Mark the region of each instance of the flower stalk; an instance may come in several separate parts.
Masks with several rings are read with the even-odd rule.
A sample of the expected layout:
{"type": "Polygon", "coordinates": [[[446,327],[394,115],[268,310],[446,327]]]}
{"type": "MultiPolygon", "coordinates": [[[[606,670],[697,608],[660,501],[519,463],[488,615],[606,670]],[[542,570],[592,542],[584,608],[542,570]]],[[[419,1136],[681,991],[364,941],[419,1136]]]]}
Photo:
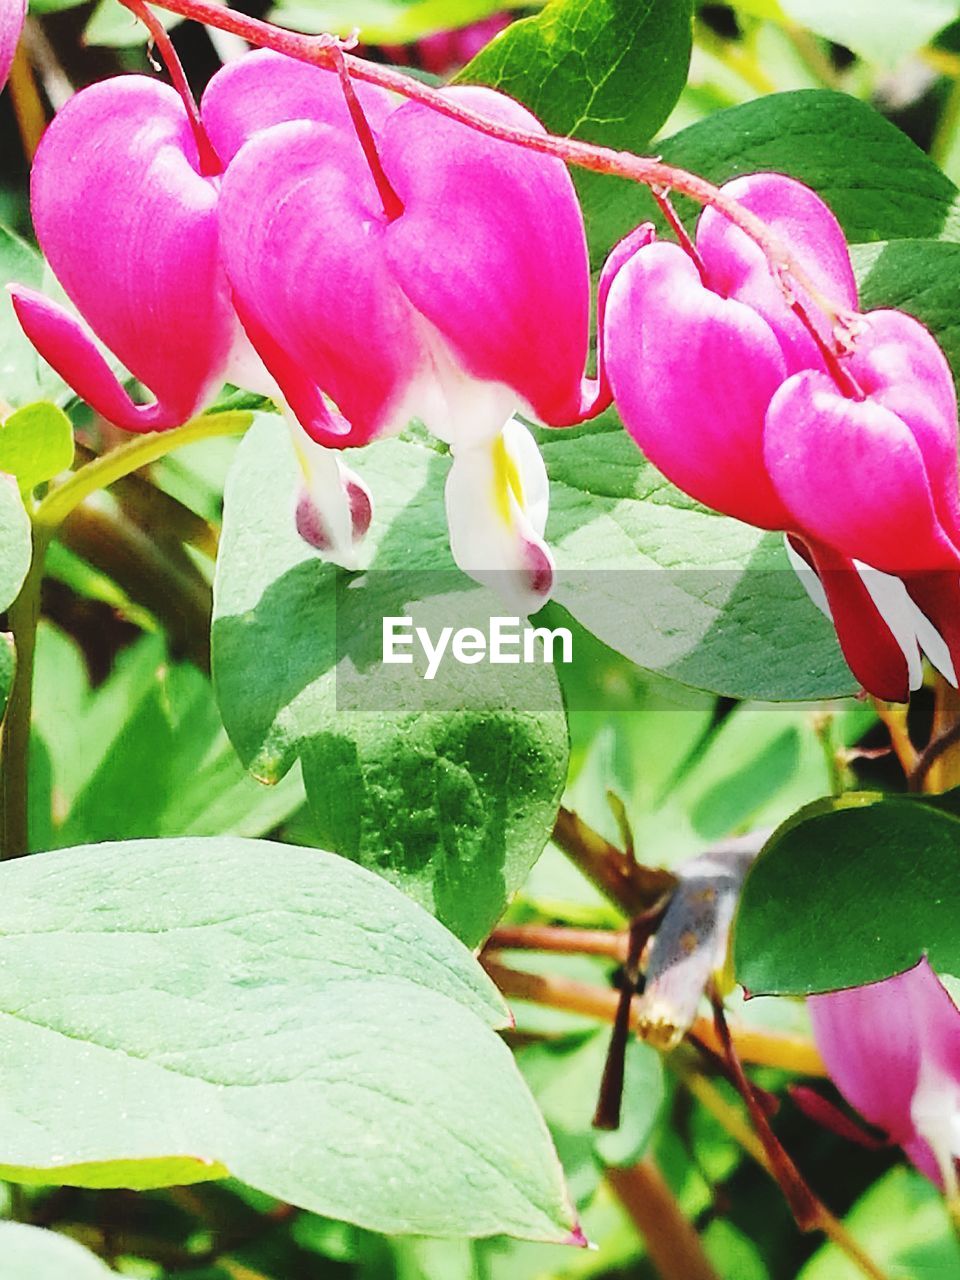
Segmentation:
{"type": "MultiPolygon", "coordinates": [[[[763,221],[704,178],[656,159],[547,133],[520,128],[490,118],[434,88],[399,71],[343,52],[341,43],[328,36],[310,36],[285,30],[222,6],[214,0],[156,0],[160,8],[239,36],[255,46],[270,49],[327,70],[336,70],[339,59],[353,79],[371,83],[422,104],[448,118],[495,139],[563,160],[567,164],[658,188],[660,196],[676,191],[702,205],[716,209],[760,246],[777,281],[792,301],[798,287],[818,308],[838,332],[838,344],[841,350],[855,327],[855,317],[823,293],[763,221]]],[[[136,13],[142,0],[121,0],[136,13]]]]}

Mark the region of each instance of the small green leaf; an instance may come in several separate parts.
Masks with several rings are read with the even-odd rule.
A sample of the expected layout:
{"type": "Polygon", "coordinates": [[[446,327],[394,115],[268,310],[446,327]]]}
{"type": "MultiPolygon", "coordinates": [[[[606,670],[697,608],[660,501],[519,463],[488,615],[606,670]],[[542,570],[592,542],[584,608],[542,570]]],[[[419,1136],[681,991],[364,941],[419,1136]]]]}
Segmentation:
{"type": "Polygon", "coordinates": [[[835,801],[820,801],[802,811],[777,831],[747,877],[735,925],[734,956],[736,979],[752,994],[807,994],[871,983],[911,967],[926,953],[933,967],[960,974],[960,940],[955,912],[960,896],[960,792],[937,798],[881,797],[873,793],[850,793],[835,801]]]}
{"type": "Polygon", "coordinates": [[[22,492],[28,496],[42,483],[51,479],[72,466],[75,448],[72,422],[61,409],[49,402],[37,402],[14,411],[0,425],[0,470],[16,477],[22,492]]]}
{"type": "Polygon", "coordinates": [[[0,1252],[3,1280],[104,1280],[116,1274],[91,1253],[70,1238],[47,1230],[19,1223],[0,1221],[0,1252]]]}
{"type": "Polygon", "coordinates": [[[217,570],[213,635],[215,688],[224,724],[244,764],[263,781],[278,780],[298,758],[319,841],[389,877],[471,945],[484,937],[539,855],[552,829],[566,768],[567,733],[558,684],[552,665],[446,665],[436,681],[425,683],[420,666],[385,666],[382,660],[383,617],[408,615],[437,635],[439,625],[484,625],[503,608],[456,569],[449,553],[442,491],[449,460],[431,448],[402,438],[374,444],[348,457],[374,494],[374,523],[363,547],[371,569],[351,577],[321,561],[297,534],[292,510],[300,478],[292,450],[279,419],[265,415],[245,436],[227,485],[223,536],[217,570]]]}
{"type": "Polygon", "coordinates": [[[0,866],[0,1153],[1,1176],[27,1182],[144,1187],[231,1174],[270,1196],[381,1232],[476,1236],[502,1233],[561,1242],[573,1227],[572,1213],[546,1127],[495,1027],[507,1021],[506,1007],[473,956],[431,917],[380,878],[331,853],[223,837],[106,844],[36,855],[0,866]]]}
{"type": "Polygon", "coordinates": [[[30,566],[32,555],[31,522],[25,509],[15,478],[0,472],[0,611],[5,610],[16,599],[30,566]]]}

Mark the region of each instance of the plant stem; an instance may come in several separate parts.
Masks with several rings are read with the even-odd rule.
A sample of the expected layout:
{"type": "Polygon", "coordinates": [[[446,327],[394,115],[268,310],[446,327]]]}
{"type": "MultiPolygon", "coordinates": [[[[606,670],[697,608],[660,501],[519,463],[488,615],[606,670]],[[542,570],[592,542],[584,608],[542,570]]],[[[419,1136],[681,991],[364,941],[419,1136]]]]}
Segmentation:
{"type": "MultiPolygon", "coordinates": [[[[487,972],[506,997],[524,1000],[614,1023],[620,996],[617,991],[553,975],[543,975],[513,969],[503,965],[497,955],[485,954],[482,961],[487,972]]],[[[814,1045],[809,1041],[800,1037],[733,1026],[731,1034],[741,1060],[750,1064],[768,1066],[808,1076],[826,1078],[826,1069],[814,1045]]],[[[716,1053],[722,1053],[723,1049],[710,1018],[700,1017],[695,1020],[691,1032],[697,1040],[716,1053]]],[[[639,999],[635,999],[631,1007],[630,1026],[635,1031],[639,1024],[639,999]]]]}
{"type": "Polygon", "coordinates": [[[29,745],[31,725],[33,673],[45,555],[50,535],[44,528],[34,525],[31,565],[18,597],[8,611],[9,624],[14,637],[16,661],[13,685],[3,724],[2,757],[0,761],[0,792],[3,838],[0,847],[0,860],[17,858],[29,853],[29,745]]]}
{"type": "Polygon", "coordinates": [[[10,70],[8,83],[13,109],[25,156],[28,162],[32,162],[46,125],[44,106],[37,87],[25,42],[21,39],[10,70]]]}
{"type": "Polygon", "coordinates": [[[586,824],[576,813],[561,807],[558,813],[553,832],[553,840],[587,878],[629,917],[641,914],[656,904],[662,897],[675,889],[677,882],[672,873],[662,869],[644,867],[612,844],[586,824]]]}
{"type": "Polygon", "coordinates": [[[610,1167],[605,1170],[605,1178],[644,1239],[649,1258],[663,1280],[720,1280],[707,1255],[696,1229],[683,1214],[675,1197],[651,1158],[647,1157],[632,1167],[610,1167]]]}
{"type": "MultiPolygon", "coordinates": [[[[774,1174],[763,1146],[738,1109],[730,1104],[713,1084],[702,1075],[690,1074],[683,1077],[686,1088],[739,1146],[773,1178],[774,1174]]],[[[851,1260],[868,1280],[889,1280],[850,1234],[844,1224],[822,1205],[816,1227],[851,1260]]]]}
{"type": "Polygon", "coordinates": [[[137,436],[77,470],[62,484],[50,491],[37,507],[34,517],[36,525],[54,530],[86,497],[183,446],[215,437],[239,434],[246,430],[253,418],[248,411],[229,411],[200,417],[176,429],[137,436]]]}
{"type": "MultiPolygon", "coordinates": [[[[9,624],[14,637],[16,660],[14,680],[3,725],[2,756],[0,760],[0,859],[13,859],[29,852],[29,753],[35,649],[46,548],[57,531],[88,496],[184,445],[217,436],[236,434],[246,429],[252,418],[248,412],[225,412],[196,419],[175,430],[140,436],[79,468],[61,485],[51,490],[33,512],[33,551],[31,565],[18,598],[8,610],[9,624]]],[[[209,617],[208,588],[198,573],[195,581],[181,574],[190,623],[209,617]]],[[[97,518],[91,513],[89,519],[71,521],[67,542],[100,537],[98,531],[106,517],[97,518]]],[[[122,559],[130,541],[117,537],[116,523],[109,525],[107,544],[122,559]]],[[[157,573],[151,598],[166,602],[169,578],[157,573]]],[[[205,646],[190,656],[202,666],[208,653],[205,646]]],[[[157,549],[151,563],[154,570],[167,564],[157,549]]],[[[184,645],[189,645],[195,629],[192,625],[184,628],[184,645]]]]}
{"type": "Polygon", "coordinates": [[[919,754],[910,736],[907,719],[908,709],[906,705],[885,702],[876,698],[871,699],[878,716],[887,729],[892,748],[907,778],[913,774],[919,761],[919,754]]]}
{"type": "Polygon", "coordinates": [[[531,950],[570,954],[579,954],[606,957],[621,963],[626,960],[628,949],[628,934],[623,931],[564,927],[528,924],[530,925],[501,926],[494,930],[486,944],[486,950],[531,950]]]}
{"type": "Polygon", "coordinates": [[[340,42],[329,36],[309,36],[285,30],[221,6],[216,0],[156,0],[161,8],[237,35],[255,45],[268,48],[332,72],[341,57],[353,78],[377,85],[426,106],[444,116],[495,139],[553,157],[582,168],[681,193],[704,205],[716,208],[760,247],[768,260],[772,273],[783,284],[788,276],[840,330],[850,330],[852,318],[845,308],[828,299],[763,221],[705,179],[655,159],[530,129],[522,129],[492,120],[440,91],[399,71],[344,53],[340,42]]]}
{"type": "Polygon", "coordinates": [[[960,742],[960,694],[941,676],[937,676],[934,715],[930,742],[917,758],[908,778],[909,789],[914,792],[923,791],[936,794],[960,784],[960,750],[956,750],[960,742]]]}

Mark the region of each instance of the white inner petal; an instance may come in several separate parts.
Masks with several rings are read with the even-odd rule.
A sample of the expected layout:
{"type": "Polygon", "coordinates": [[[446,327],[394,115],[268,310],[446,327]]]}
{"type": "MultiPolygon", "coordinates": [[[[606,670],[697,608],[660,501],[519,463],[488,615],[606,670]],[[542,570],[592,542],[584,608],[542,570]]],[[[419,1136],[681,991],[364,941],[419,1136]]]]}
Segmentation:
{"type": "Polygon", "coordinates": [[[959,1190],[955,1160],[960,1158],[960,1082],[946,1075],[928,1057],[922,1056],[920,1074],[911,1104],[911,1119],[916,1130],[927,1142],[932,1150],[942,1174],[948,1198],[956,1198],[959,1190]]]}

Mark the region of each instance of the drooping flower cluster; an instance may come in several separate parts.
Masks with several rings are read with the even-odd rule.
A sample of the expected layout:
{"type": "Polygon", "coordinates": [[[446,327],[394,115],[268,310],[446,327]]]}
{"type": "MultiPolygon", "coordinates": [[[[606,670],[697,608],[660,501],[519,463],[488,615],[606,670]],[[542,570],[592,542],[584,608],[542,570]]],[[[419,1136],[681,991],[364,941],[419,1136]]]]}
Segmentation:
{"type": "Polygon", "coordinates": [[[939,1185],[956,1201],[960,1155],[960,1011],[926,959],[910,970],[875,984],[810,998],[808,1002],[816,1041],[833,1081],[850,1104],[906,1153],[919,1170],[939,1185]]]}
{"type": "MultiPolygon", "coordinates": [[[[110,80],[75,95],[49,128],[34,166],[32,198],[37,236],[59,280],[91,330],[156,399],[135,405],[74,315],[28,289],[13,291],[20,322],[41,352],[97,411],[128,431],[167,429],[200,411],[226,380],[274,398],[294,425],[304,479],[295,519],[303,536],[331,560],[349,566],[372,517],[372,497],[339,454],[420,421],[452,451],[446,498],[451,547],[459,566],[482,581],[489,577],[525,613],[545,602],[553,583],[553,561],[544,540],[549,488],[540,454],[517,413],[553,427],[581,422],[616,398],[624,424],[653,463],[684,491],[726,514],[787,535],[789,553],[811,594],[834,621],[845,655],[863,686],[880,697],[901,701],[920,680],[921,648],[952,681],[960,648],[960,502],[956,465],[956,400],[948,364],[930,334],[911,316],[885,309],[854,318],[842,347],[822,298],[847,317],[856,314],[857,293],[845,240],[833,214],[810,189],[778,174],[751,175],[728,184],[724,193],[768,226],[816,293],[789,295],[759,245],[714,207],[703,212],[694,244],[662,241],[644,225],[614,249],[601,275],[597,304],[597,376],[585,377],[590,331],[590,281],[582,215],[564,162],[511,144],[363,84],[349,104],[335,75],[275,53],[258,51],[225,67],[209,84],[199,111],[172,90],[139,75],[110,80]]],[[[530,112],[492,89],[455,87],[443,93],[508,129],[540,130],[530,112]]]]}
{"type": "MultiPolygon", "coordinates": [[[[64,308],[23,287],[13,290],[19,320],[39,350],[82,397],[110,421],[130,431],[167,429],[202,410],[226,381],[272,396],[302,428],[296,441],[307,482],[296,517],[302,534],[332,559],[347,565],[371,518],[371,497],[336,452],[400,430],[416,417],[450,446],[453,458],[447,495],[452,550],[462,568],[480,578],[491,570],[524,612],[538,607],[550,591],[553,564],[542,537],[546,513],[546,477],[538,451],[516,410],[555,426],[579,420],[609,402],[609,390],[584,376],[589,340],[590,288],[584,224],[569,175],[560,160],[525,154],[412,103],[400,105],[380,89],[361,87],[358,97],[366,118],[359,136],[335,75],[274,53],[258,51],[225,67],[209,84],[196,119],[173,90],[140,75],[107,80],[76,95],[55,119],[41,145],[33,171],[32,204],[38,239],[64,289],[91,329],[156,398],[150,405],[134,404],[95,347],[85,327],[64,308]]],[[[540,127],[526,110],[490,89],[464,88],[446,91],[487,115],[528,129],[540,127]]]]}
{"type": "MultiPolygon", "coordinates": [[[[684,247],[646,236],[612,282],[605,315],[607,367],[624,424],[651,461],[683,490],[711,507],[762,528],[786,531],[795,564],[835,623],[848,663],[865,687],[882,698],[901,701],[920,680],[920,646],[952,681],[960,646],[960,497],[957,480],[957,407],[951,371],[935,340],[915,319],[895,310],[878,310],[856,318],[848,350],[838,352],[828,319],[799,289],[793,306],[756,243],[717,210],[708,207],[700,217],[695,244],[684,247]]],[[[790,251],[816,289],[847,312],[856,312],[857,291],[843,233],[829,208],[804,185],[780,175],[757,174],[729,182],[723,191],[761,219],[790,251]]]]}

